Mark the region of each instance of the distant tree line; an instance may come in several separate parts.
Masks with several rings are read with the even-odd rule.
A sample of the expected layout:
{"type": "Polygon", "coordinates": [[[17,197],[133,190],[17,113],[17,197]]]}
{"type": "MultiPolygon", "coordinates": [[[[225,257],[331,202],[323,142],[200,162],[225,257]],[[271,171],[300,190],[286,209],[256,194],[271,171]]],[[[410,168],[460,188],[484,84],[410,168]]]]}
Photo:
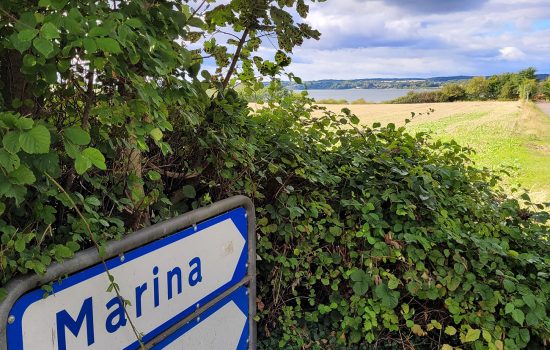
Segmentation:
{"type": "Polygon", "coordinates": [[[543,80],[539,79],[534,68],[528,68],[517,73],[507,73],[485,77],[481,76],[472,78],[462,82],[453,82],[443,85],[441,89],[434,91],[409,92],[407,95],[390,101],[387,103],[423,103],[442,102],[465,101],[504,100],[531,99],[529,100],[550,100],[550,76],[543,80]]]}
{"type": "Polygon", "coordinates": [[[283,82],[283,86],[288,89],[295,90],[352,89],[410,89],[433,88],[439,88],[446,83],[464,81],[473,77],[471,76],[452,76],[448,77],[414,78],[369,78],[345,80],[339,80],[329,79],[313,81],[307,81],[302,83],[298,83],[291,81],[287,82],[283,82]]]}

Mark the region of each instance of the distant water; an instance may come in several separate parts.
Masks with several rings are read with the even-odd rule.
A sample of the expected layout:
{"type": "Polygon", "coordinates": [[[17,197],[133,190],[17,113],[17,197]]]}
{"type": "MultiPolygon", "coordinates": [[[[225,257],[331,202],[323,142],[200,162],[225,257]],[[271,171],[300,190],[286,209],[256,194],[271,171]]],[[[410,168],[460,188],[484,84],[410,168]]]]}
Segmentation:
{"type": "MultiPolygon", "coordinates": [[[[381,102],[390,100],[404,96],[410,91],[433,91],[433,89],[398,89],[392,88],[390,89],[328,89],[308,90],[309,95],[316,100],[325,99],[344,99],[351,102],[362,98],[368,102],[381,102]]],[[[299,92],[299,89],[294,91],[299,92]]]]}

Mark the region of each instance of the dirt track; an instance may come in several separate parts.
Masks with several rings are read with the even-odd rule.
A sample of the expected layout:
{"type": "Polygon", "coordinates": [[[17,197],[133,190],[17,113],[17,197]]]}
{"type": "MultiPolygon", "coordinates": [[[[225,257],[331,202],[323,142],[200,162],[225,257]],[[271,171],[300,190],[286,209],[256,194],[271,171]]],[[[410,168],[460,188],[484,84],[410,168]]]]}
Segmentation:
{"type": "Polygon", "coordinates": [[[543,112],[549,116],[550,116],[550,102],[546,102],[544,103],[537,103],[537,105],[543,112]]]}

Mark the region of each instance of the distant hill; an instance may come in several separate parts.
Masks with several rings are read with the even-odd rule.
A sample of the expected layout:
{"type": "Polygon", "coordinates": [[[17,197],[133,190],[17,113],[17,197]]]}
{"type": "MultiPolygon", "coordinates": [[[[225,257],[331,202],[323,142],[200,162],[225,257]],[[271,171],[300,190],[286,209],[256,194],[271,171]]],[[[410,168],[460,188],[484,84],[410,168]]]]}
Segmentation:
{"type": "MultiPolygon", "coordinates": [[[[290,83],[292,82],[283,83],[285,87],[296,90],[311,89],[374,89],[397,88],[409,89],[428,88],[437,88],[447,83],[465,81],[474,77],[472,76],[464,76],[459,76],[438,77],[424,78],[372,78],[345,80],[337,80],[331,79],[311,81],[307,81],[302,84],[290,83]]],[[[550,74],[537,74],[538,80],[545,80],[550,74]]]]}

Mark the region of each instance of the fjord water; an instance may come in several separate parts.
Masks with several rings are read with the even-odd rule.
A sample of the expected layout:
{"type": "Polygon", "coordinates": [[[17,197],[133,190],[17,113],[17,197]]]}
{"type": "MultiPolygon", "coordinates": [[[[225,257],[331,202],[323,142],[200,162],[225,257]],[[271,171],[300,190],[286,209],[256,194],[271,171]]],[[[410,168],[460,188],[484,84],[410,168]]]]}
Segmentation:
{"type": "MultiPolygon", "coordinates": [[[[404,89],[391,88],[387,89],[315,89],[308,90],[309,95],[316,100],[325,99],[344,99],[351,102],[362,98],[368,102],[381,102],[391,100],[405,95],[410,91],[429,91],[434,89],[404,89]]],[[[295,90],[295,92],[299,92],[299,90],[295,90]]]]}

